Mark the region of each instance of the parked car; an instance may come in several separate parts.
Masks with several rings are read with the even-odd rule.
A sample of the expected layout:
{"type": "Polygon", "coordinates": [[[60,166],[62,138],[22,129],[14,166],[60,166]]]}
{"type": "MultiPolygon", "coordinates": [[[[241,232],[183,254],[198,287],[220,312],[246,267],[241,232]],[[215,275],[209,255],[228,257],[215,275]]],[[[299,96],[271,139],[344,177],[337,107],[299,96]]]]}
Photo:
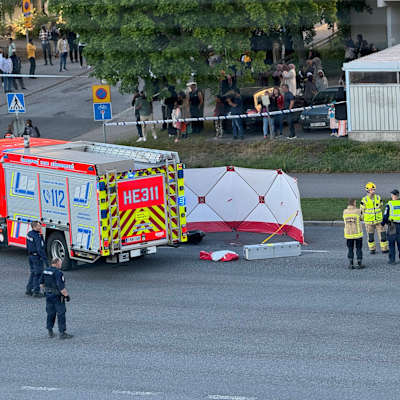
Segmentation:
{"type": "Polygon", "coordinates": [[[312,105],[327,105],[324,107],[320,107],[303,111],[300,116],[300,122],[304,131],[309,131],[315,129],[330,129],[330,123],[328,113],[329,105],[335,100],[340,86],[336,86],[334,87],[330,87],[321,91],[315,95],[312,101],[312,105]]]}

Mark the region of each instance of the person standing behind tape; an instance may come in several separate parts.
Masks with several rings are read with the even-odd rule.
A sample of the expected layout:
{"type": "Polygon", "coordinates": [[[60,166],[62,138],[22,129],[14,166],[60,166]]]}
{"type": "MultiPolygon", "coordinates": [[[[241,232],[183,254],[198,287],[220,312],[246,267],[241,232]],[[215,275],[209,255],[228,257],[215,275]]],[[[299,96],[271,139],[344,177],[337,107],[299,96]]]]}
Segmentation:
{"type": "Polygon", "coordinates": [[[387,235],[381,224],[383,219],[382,208],[383,204],[380,196],[376,194],[376,185],[372,182],[368,182],[365,187],[368,194],[361,199],[361,206],[362,216],[368,236],[368,247],[371,255],[376,253],[375,235],[375,231],[377,232],[380,242],[380,246],[382,253],[388,253],[388,246],[387,235]]]}
{"type": "Polygon", "coordinates": [[[57,47],[58,51],[60,55],[60,65],[59,72],[62,72],[62,69],[67,70],[66,65],[67,57],[69,50],[69,45],[65,35],[64,33],[63,36],[58,40],[57,47]]]}
{"type": "Polygon", "coordinates": [[[37,297],[43,297],[43,295],[40,291],[40,278],[43,271],[43,262],[48,266],[48,259],[45,250],[45,243],[43,237],[40,232],[41,228],[41,223],[38,221],[34,221],[30,224],[32,229],[27,235],[26,240],[27,250],[29,258],[30,271],[30,275],[25,294],[30,296],[37,297]]]}
{"type": "MultiPolygon", "coordinates": [[[[134,110],[136,121],[139,122],[140,120],[140,115],[139,110],[136,109],[135,103],[137,98],[140,97],[140,93],[137,91],[135,91],[133,97],[131,104],[135,109],[135,112],[134,110]]],[[[138,133],[138,137],[137,142],[143,141],[143,137],[142,126],[140,125],[136,125],[136,128],[138,133]]]]}
{"type": "MultiPolygon", "coordinates": [[[[152,105],[147,99],[143,91],[140,92],[140,96],[136,99],[135,104],[135,110],[139,112],[140,117],[140,121],[152,121],[152,105]]],[[[144,136],[136,141],[141,141],[145,142],[147,139],[147,125],[143,125],[142,131],[144,136]]],[[[152,136],[156,141],[157,137],[155,129],[154,124],[150,124],[150,128],[152,132],[152,136]]]]}
{"type": "Polygon", "coordinates": [[[59,339],[69,339],[73,337],[73,335],[66,333],[66,316],[65,318],[66,310],[65,301],[70,302],[70,295],[65,287],[65,279],[61,270],[62,262],[60,258],[53,258],[50,267],[48,266],[43,272],[40,279],[40,283],[45,293],[46,299],[46,303],[47,321],[46,325],[49,337],[53,339],[54,335],[53,328],[57,317],[59,333],[59,339]]]}
{"type": "Polygon", "coordinates": [[[343,219],[345,224],[344,231],[344,237],[345,237],[348,250],[349,269],[355,269],[353,268],[361,269],[365,267],[362,263],[362,241],[363,233],[361,223],[361,210],[356,207],[356,199],[349,199],[348,206],[343,212],[343,219]],[[354,266],[354,247],[356,247],[357,267],[354,266]]]}
{"type": "Polygon", "coordinates": [[[30,63],[30,66],[29,75],[31,75],[29,78],[32,79],[38,79],[32,75],[36,75],[35,74],[36,64],[36,47],[33,43],[33,39],[29,39],[29,42],[26,47],[27,51],[27,57],[30,63]]]}
{"type": "Polygon", "coordinates": [[[47,65],[49,60],[50,65],[53,65],[52,60],[50,44],[51,35],[49,31],[47,29],[45,25],[42,25],[41,29],[39,33],[39,39],[41,42],[43,54],[43,56],[45,63],[44,65],[47,65]]]}
{"type": "MultiPolygon", "coordinates": [[[[11,74],[12,72],[12,68],[13,66],[11,58],[6,53],[5,56],[3,60],[3,65],[2,69],[4,74],[11,74]]],[[[12,77],[4,76],[4,89],[5,93],[10,93],[11,91],[12,83],[13,79],[12,77]]]]}

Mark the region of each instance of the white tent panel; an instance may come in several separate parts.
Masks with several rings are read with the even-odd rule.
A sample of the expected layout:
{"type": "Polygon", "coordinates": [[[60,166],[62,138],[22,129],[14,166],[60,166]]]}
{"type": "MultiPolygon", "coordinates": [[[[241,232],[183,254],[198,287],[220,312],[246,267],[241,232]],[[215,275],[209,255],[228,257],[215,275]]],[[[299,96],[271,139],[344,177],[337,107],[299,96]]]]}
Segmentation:
{"type": "Polygon", "coordinates": [[[243,221],[250,212],[257,206],[258,200],[258,196],[250,186],[235,172],[231,172],[229,171],[223,176],[206,197],[206,203],[210,205],[218,214],[223,216],[224,220],[228,222],[234,222],[243,221]]]}
{"type": "Polygon", "coordinates": [[[226,167],[220,167],[216,168],[207,168],[185,169],[185,186],[189,187],[196,195],[201,196],[205,196],[224,174],[226,171],[226,167]]]}
{"type": "Polygon", "coordinates": [[[208,232],[212,232],[231,231],[231,229],[224,221],[221,216],[215,213],[215,211],[205,204],[198,204],[198,206],[194,208],[191,214],[187,215],[187,224],[189,230],[201,229],[208,232]]]}
{"type": "Polygon", "coordinates": [[[277,221],[275,217],[271,212],[266,206],[265,204],[259,203],[256,207],[239,226],[239,230],[259,232],[261,231],[268,232],[266,224],[273,225],[277,225],[277,221]]]}
{"type": "Polygon", "coordinates": [[[279,233],[285,233],[300,242],[304,241],[304,231],[299,192],[296,180],[280,171],[270,170],[253,170],[242,168],[231,170],[224,168],[206,169],[186,170],[185,179],[188,216],[188,229],[200,229],[210,232],[228,231],[232,229],[243,231],[266,233],[274,233],[282,224],[286,224],[279,233]],[[209,187],[209,194],[205,193],[209,187]],[[197,188],[197,192],[192,188],[197,188]]]}
{"type": "Polygon", "coordinates": [[[187,215],[191,215],[190,214],[193,210],[193,209],[197,207],[199,203],[198,200],[198,196],[186,185],[186,181],[185,184],[185,189],[186,207],[186,211],[187,215]]]}
{"type": "Polygon", "coordinates": [[[300,199],[300,194],[297,182],[297,179],[290,176],[285,173],[283,175],[290,186],[295,195],[297,199],[300,199]]]}
{"type": "Polygon", "coordinates": [[[276,179],[273,186],[271,187],[266,195],[265,200],[267,205],[271,210],[277,219],[278,223],[283,224],[289,217],[293,215],[293,216],[289,221],[294,219],[296,212],[301,213],[301,208],[299,200],[293,192],[291,187],[282,173],[276,179]]]}
{"type": "Polygon", "coordinates": [[[236,167],[235,166],[235,170],[239,176],[249,184],[259,196],[265,195],[267,191],[271,186],[277,176],[278,172],[273,170],[264,171],[266,170],[253,169],[236,167]]]}

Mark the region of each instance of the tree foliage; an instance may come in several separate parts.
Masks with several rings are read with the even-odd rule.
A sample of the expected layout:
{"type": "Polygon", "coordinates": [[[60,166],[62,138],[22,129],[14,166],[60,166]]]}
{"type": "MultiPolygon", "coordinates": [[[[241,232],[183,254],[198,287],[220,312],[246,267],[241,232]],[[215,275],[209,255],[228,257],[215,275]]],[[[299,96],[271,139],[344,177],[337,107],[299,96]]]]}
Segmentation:
{"type": "Polygon", "coordinates": [[[11,19],[15,10],[16,7],[20,7],[22,5],[21,0],[1,0],[0,4],[1,10],[1,17],[4,22],[5,17],[7,16],[11,19]]]}
{"type": "MultiPolygon", "coordinates": [[[[114,84],[120,81],[122,91],[131,91],[140,77],[145,79],[147,91],[156,91],[154,76],[158,78],[164,77],[171,83],[184,85],[194,74],[200,85],[210,85],[218,80],[220,70],[241,69],[240,55],[251,48],[251,37],[257,29],[267,34],[274,32],[285,32],[293,37],[297,46],[302,47],[303,32],[311,32],[315,24],[322,21],[333,22],[336,14],[336,0],[50,0],[49,5],[53,11],[61,12],[69,28],[81,35],[82,40],[86,42],[85,54],[97,77],[105,79],[114,84]],[[223,59],[221,64],[212,69],[206,62],[210,48],[223,59]]],[[[252,54],[252,70],[243,70],[244,77],[250,78],[260,71],[265,71],[264,54],[252,54]]]]}

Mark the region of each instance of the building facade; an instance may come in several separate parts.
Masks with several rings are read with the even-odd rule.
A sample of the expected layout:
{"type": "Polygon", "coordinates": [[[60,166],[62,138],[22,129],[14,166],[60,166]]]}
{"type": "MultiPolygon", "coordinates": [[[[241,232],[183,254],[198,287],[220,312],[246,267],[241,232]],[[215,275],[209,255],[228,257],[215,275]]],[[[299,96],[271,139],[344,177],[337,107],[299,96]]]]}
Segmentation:
{"type": "Polygon", "coordinates": [[[359,13],[353,10],[351,17],[351,33],[354,41],[358,34],[362,34],[364,39],[373,44],[380,50],[399,44],[400,44],[400,0],[365,0],[372,12],[371,13],[366,11],[359,13]]]}

